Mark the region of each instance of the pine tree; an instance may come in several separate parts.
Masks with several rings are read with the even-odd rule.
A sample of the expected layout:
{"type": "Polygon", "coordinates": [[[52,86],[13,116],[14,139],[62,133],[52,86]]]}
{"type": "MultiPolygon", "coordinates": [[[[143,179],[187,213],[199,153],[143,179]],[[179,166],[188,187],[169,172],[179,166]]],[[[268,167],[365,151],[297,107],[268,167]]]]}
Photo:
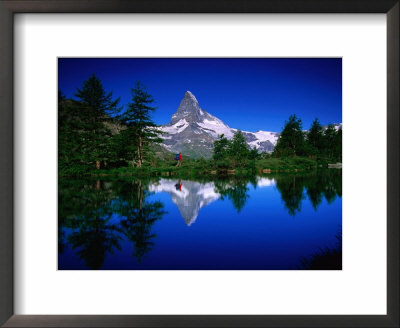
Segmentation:
{"type": "Polygon", "coordinates": [[[335,140],[334,145],[335,143],[334,151],[334,155],[337,161],[342,162],[342,128],[338,128],[340,129],[337,131],[335,140]]]}
{"type": "Polygon", "coordinates": [[[243,131],[238,130],[234,135],[229,148],[229,153],[230,157],[232,160],[234,167],[240,166],[244,166],[245,162],[249,155],[249,148],[245,138],[242,132],[243,131]]]}
{"type": "Polygon", "coordinates": [[[257,149],[255,145],[250,151],[249,155],[249,159],[251,160],[255,160],[259,158],[260,158],[260,154],[259,154],[257,149]]]}
{"type": "Polygon", "coordinates": [[[317,117],[313,122],[311,127],[307,134],[306,139],[308,144],[311,148],[312,155],[316,155],[320,153],[323,150],[324,146],[324,133],[323,128],[320,123],[317,117]]]}
{"type": "Polygon", "coordinates": [[[325,142],[326,146],[326,153],[329,158],[333,158],[335,154],[335,142],[337,139],[337,132],[334,126],[335,125],[329,124],[327,129],[325,130],[324,135],[325,142]]]}
{"type": "Polygon", "coordinates": [[[286,121],[282,132],[281,133],[276,146],[273,153],[275,157],[288,156],[296,156],[304,154],[304,134],[302,130],[302,124],[301,120],[295,115],[291,115],[288,121],[286,121]]]}
{"type": "Polygon", "coordinates": [[[141,167],[143,163],[146,151],[149,151],[149,145],[156,143],[161,143],[163,140],[158,136],[163,133],[158,128],[151,118],[151,113],[157,108],[150,106],[154,101],[153,97],[146,91],[144,86],[138,81],[132,91],[132,101],[128,105],[128,109],[119,116],[120,121],[128,128],[125,133],[129,138],[130,145],[136,148],[136,155],[132,160],[132,164],[141,167]]]}
{"type": "Polygon", "coordinates": [[[221,134],[218,139],[214,141],[213,156],[213,160],[216,161],[225,160],[227,157],[230,144],[230,141],[223,135],[225,134],[221,134]]]}
{"type": "Polygon", "coordinates": [[[110,130],[105,123],[113,120],[112,115],[117,113],[120,109],[118,106],[120,99],[112,100],[112,92],[106,92],[99,78],[94,74],[82,83],[82,87],[78,89],[75,95],[79,101],[75,103],[75,107],[78,106],[80,114],[79,115],[80,126],[78,130],[81,136],[81,148],[84,154],[83,160],[90,163],[95,162],[97,169],[100,169],[101,162],[108,159],[108,144],[111,134],[110,130]]]}
{"type": "Polygon", "coordinates": [[[81,89],[77,89],[75,96],[87,107],[91,110],[90,114],[95,118],[99,117],[104,120],[106,119],[105,115],[111,115],[116,114],[121,110],[118,106],[120,98],[113,100],[112,97],[112,92],[107,92],[105,91],[101,81],[94,73],[88,79],[83,82],[81,89]]]}
{"type": "Polygon", "coordinates": [[[60,90],[58,96],[58,164],[60,170],[67,169],[80,166],[80,168],[84,168],[83,160],[85,156],[83,151],[84,147],[82,135],[84,131],[82,115],[79,104],[75,101],[66,98],[60,90]]]}

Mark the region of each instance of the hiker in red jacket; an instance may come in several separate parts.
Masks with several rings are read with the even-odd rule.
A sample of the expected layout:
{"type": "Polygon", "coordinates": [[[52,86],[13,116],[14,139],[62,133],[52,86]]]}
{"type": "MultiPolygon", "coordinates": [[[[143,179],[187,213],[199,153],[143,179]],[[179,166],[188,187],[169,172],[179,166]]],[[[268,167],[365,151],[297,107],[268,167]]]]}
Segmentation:
{"type": "Polygon", "coordinates": [[[182,155],[183,154],[179,153],[179,158],[178,162],[176,166],[178,167],[181,166],[182,162],[182,155]]]}

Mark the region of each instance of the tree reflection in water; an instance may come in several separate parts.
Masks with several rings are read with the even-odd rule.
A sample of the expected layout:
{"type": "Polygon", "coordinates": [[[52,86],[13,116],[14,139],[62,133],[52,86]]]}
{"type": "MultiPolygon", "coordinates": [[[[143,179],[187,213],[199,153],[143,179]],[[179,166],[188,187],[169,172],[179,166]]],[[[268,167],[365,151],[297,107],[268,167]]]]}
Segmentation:
{"type": "Polygon", "coordinates": [[[273,175],[275,181],[285,207],[290,215],[294,216],[301,211],[301,205],[306,196],[307,195],[314,209],[317,210],[324,197],[330,205],[335,200],[337,196],[342,197],[342,170],[331,169],[329,170],[324,170],[323,174],[320,173],[322,172],[314,171],[310,173],[286,174],[273,175]]]}
{"type": "Polygon", "coordinates": [[[233,206],[239,214],[243,209],[249,197],[250,197],[248,193],[249,189],[247,185],[250,182],[246,179],[234,179],[232,180],[221,180],[215,181],[215,191],[221,195],[221,200],[228,199],[232,202],[233,206]]]}
{"type": "Polygon", "coordinates": [[[284,175],[276,178],[276,185],[281,195],[282,200],[289,214],[293,216],[297,214],[297,213],[301,211],[301,201],[305,198],[303,193],[304,187],[303,178],[295,175],[284,175]]]}
{"type": "Polygon", "coordinates": [[[59,191],[59,250],[61,254],[65,250],[65,244],[69,244],[90,269],[100,269],[103,265],[107,254],[112,254],[116,250],[121,250],[120,242],[125,237],[133,243],[133,254],[139,262],[145,254],[150,251],[153,244],[150,240],[156,236],[150,232],[154,222],[160,219],[164,213],[162,202],[147,202],[146,198],[149,193],[145,191],[146,183],[142,181],[128,181],[120,180],[112,182],[94,181],[88,181],[83,184],[79,181],[67,180],[60,180],[59,191]]]}
{"type": "Polygon", "coordinates": [[[145,200],[149,193],[145,188],[146,186],[141,180],[118,184],[118,196],[115,201],[115,212],[121,216],[122,218],[120,222],[122,234],[133,243],[133,254],[140,264],[142,257],[152,249],[154,245],[153,239],[157,236],[151,232],[152,226],[156,221],[161,219],[166,212],[163,210],[164,206],[161,202],[149,202],[145,200]]]}
{"type": "Polygon", "coordinates": [[[132,255],[140,264],[155,245],[156,236],[153,225],[166,214],[163,203],[159,201],[151,201],[149,196],[155,192],[167,192],[180,211],[187,225],[191,225],[196,219],[201,208],[219,200],[229,200],[238,213],[242,212],[250,198],[250,189],[268,185],[276,185],[285,209],[293,217],[301,211],[302,203],[307,197],[316,211],[325,198],[329,205],[342,195],[342,179],[341,170],[326,170],[322,172],[315,171],[306,173],[286,174],[270,174],[266,177],[244,177],[204,179],[200,181],[159,179],[155,180],[122,179],[107,181],[89,179],[87,180],[59,179],[59,205],[58,250],[61,255],[69,248],[91,269],[101,269],[108,255],[121,250],[122,243],[128,241],[132,246],[132,255]]]}

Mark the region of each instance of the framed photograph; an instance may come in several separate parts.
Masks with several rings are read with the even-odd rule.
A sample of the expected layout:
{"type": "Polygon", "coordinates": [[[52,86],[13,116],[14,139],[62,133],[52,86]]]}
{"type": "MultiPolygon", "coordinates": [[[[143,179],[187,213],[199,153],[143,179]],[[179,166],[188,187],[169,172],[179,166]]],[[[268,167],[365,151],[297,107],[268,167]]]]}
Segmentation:
{"type": "Polygon", "coordinates": [[[247,326],[284,327],[317,326],[398,327],[399,195],[399,1],[379,1],[257,2],[111,1],[5,1],[0,1],[1,133],[0,184],[1,218],[0,323],[6,327],[193,326],[247,326]]]}
{"type": "Polygon", "coordinates": [[[342,212],[341,197],[342,127],[341,84],[342,58],[148,58],[58,58],[59,103],[58,114],[58,270],[342,270],[342,212]],[[118,85],[119,98],[105,90],[105,85],[118,85]],[[139,80],[131,86],[132,76],[139,80]],[[288,93],[293,97],[282,103],[288,93]],[[241,128],[230,128],[231,123],[241,128]],[[210,103],[206,112],[204,103],[210,103]],[[92,108],[105,108],[98,112],[92,108]],[[246,123],[242,122],[245,110],[246,123]],[[177,107],[175,112],[167,109],[177,107]]]}

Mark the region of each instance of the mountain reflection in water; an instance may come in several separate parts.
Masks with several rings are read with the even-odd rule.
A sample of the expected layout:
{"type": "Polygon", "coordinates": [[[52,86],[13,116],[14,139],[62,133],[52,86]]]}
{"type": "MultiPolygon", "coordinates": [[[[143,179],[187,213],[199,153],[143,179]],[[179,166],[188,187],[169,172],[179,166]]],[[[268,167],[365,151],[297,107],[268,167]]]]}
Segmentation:
{"type": "Polygon", "coordinates": [[[202,207],[207,205],[220,198],[219,194],[215,192],[215,187],[213,182],[203,184],[198,182],[184,180],[176,182],[177,181],[162,179],[158,183],[150,184],[149,187],[149,191],[158,193],[159,192],[166,192],[170,195],[173,202],[178,208],[187,225],[191,225],[196,219],[198,217],[199,211],[202,207]]]}
{"type": "Polygon", "coordinates": [[[318,248],[337,247],[337,236],[341,234],[341,170],[329,170],[304,174],[279,174],[262,177],[219,179],[196,181],[181,179],[137,179],[88,180],[59,179],[59,223],[58,227],[59,269],[297,269],[300,260],[311,256],[318,248]],[[212,246],[213,253],[207,249],[212,246]]]}
{"type": "MultiPolygon", "coordinates": [[[[208,182],[204,183],[186,180],[177,180],[161,179],[156,183],[149,184],[149,191],[157,193],[161,192],[165,192],[169,194],[173,202],[178,208],[180,213],[188,226],[194,223],[198,216],[200,209],[223,197],[227,190],[237,190],[239,186],[235,186],[234,182],[224,182],[222,189],[221,183],[208,182]]],[[[257,187],[273,186],[276,180],[263,177],[257,177],[257,187]]]]}

